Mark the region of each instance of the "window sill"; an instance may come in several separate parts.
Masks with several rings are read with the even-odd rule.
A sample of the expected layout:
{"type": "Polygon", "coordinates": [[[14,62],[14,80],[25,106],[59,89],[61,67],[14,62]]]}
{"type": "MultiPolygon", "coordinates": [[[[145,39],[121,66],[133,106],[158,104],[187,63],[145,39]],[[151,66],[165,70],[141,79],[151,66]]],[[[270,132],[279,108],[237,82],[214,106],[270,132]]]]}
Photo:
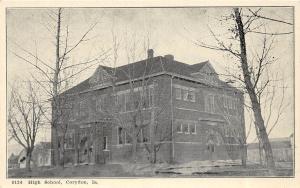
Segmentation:
{"type": "Polygon", "coordinates": [[[111,151],[106,149],[104,150],[102,151],[111,151]]]}
{"type": "Polygon", "coordinates": [[[195,103],[197,101],[193,100],[183,99],[176,99],[178,100],[182,100],[182,101],[195,103]]]}
{"type": "Polygon", "coordinates": [[[63,148],[66,150],[74,150],[76,148],[63,148]]]}
{"type": "Polygon", "coordinates": [[[125,144],[118,144],[114,146],[120,147],[133,145],[131,143],[127,143],[125,144]]]}

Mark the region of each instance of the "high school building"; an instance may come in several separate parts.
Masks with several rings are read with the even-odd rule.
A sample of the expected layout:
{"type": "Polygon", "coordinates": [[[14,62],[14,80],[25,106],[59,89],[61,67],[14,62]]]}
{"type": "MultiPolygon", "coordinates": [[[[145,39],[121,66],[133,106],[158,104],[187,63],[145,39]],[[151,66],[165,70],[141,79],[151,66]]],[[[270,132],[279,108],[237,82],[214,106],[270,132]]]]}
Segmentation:
{"type": "Polygon", "coordinates": [[[191,65],[176,61],[172,55],[153,57],[153,50],[148,50],[148,58],[144,60],[114,68],[99,66],[91,77],[60,95],[60,106],[61,112],[56,123],[62,127],[67,127],[66,132],[58,131],[59,139],[55,137],[55,131],[52,131],[53,160],[57,154],[54,149],[55,142],[59,140],[59,144],[60,150],[65,152],[64,159],[65,163],[77,164],[82,163],[103,163],[111,161],[129,161],[133,152],[132,141],[130,124],[138,123],[141,127],[138,133],[137,144],[137,150],[138,160],[146,161],[150,158],[147,148],[151,142],[157,144],[157,160],[164,162],[183,162],[195,160],[241,160],[246,158],[245,149],[245,133],[243,99],[242,92],[219,79],[218,75],[208,61],[191,65]],[[134,115],[138,108],[141,112],[138,117],[134,115]]]}

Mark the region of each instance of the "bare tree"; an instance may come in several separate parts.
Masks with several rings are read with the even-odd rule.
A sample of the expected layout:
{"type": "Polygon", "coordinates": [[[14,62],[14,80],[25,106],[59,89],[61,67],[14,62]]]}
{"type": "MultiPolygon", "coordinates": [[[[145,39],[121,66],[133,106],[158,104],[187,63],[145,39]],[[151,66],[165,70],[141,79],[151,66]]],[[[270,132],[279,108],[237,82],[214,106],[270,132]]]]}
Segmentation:
{"type": "Polygon", "coordinates": [[[107,107],[101,108],[105,115],[105,116],[110,117],[114,126],[123,129],[126,138],[124,141],[132,144],[132,161],[136,163],[137,157],[137,150],[139,142],[143,144],[150,155],[150,161],[155,164],[156,160],[156,154],[159,150],[160,146],[168,139],[171,139],[170,132],[166,131],[168,125],[158,125],[157,121],[163,114],[165,107],[158,107],[159,101],[157,101],[164,92],[164,88],[159,88],[155,80],[152,80],[144,75],[143,79],[139,81],[129,81],[128,85],[129,87],[126,93],[119,93],[115,83],[112,87],[112,91],[115,103],[107,107]]]}
{"type": "Polygon", "coordinates": [[[237,83],[241,85],[244,90],[248,95],[250,102],[249,106],[253,112],[255,128],[258,138],[262,145],[265,155],[267,167],[271,169],[275,167],[272,149],[268,137],[265,120],[263,117],[261,98],[266,90],[274,80],[265,76],[268,69],[278,60],[273,56],[271,52],[274,46],[274,42],[275,36],[280,35],[289,34],[291,33],[270,33],[266,31],[265,22],[261,21],[277,21],[278,23],[289,24],[287,23],[279,22],[280,20],[273,19],[259,14],[262,9],[253,10],[249,9],[234,8],[230,15],[222,17],[220,21],[226,23],[228,26],[229,35],[228,40],[221,39],[210,29],[211,34],[217,45],[205,43],[199,40],[194,43],[200,47],[206,48],[223,52],[233,57],[237,62],[234,73],[231,71],[228,76],[234,79],[237,83]],[[248,54],[251,48],[250,46],[246,44],[248,38],[245,37],[252,33],[263,35],[262,42],[260,50],[256,48],[252,54],[248,54]]]}
{"type": "MultiPolygon", "coordinates": [[[[273,85],[271,85],[267,87],[265,92],[261,95],[259,100],[261,105],[264,110],[263,117],[265,121],[266,129],[268,136],[269,136],[276,126],[278,126],[281,120],[286,108],[291,104],[289,103],[285,104],[284,101],[286,97],[285,95],[286,89],[286,85],[284,81],[285,80],[278,80],[278,82],[277,86],[273,85]],[[277,101],[277,105],[275,101],[277,101]]],[[[264,152],[262,146],[262,142],[260,141],[259,140],[258,145],[260,160],[260,164],[263,165],[265,164],[264,158],[264,152]]],[[[250,120],[250,124],[254,123],[254,121],[252,117],[250,120]]],[[[260,138],[255,138],[251,143],[255,142],[255,141],[260,138]]],[[[247,105],[246,109],[252,110],[247,105]]],[[[279,76],[275,76],[275,80],[277,77],[279,76]]],[[[268,78],[268,73],[267,76],[268,78]]],[[[250,133],[250,128],[249,131],[250,133]]]]}
{"type": "MultiPolygon", "coordinates": [[[[55,54],[54,52],[55,61],[51,62],[44,60],[36,53],[34,53],[29,50],[25,49],[20,45],[14,42],[15,45],[20,49],[22,53],[18,53],[14,51],[11,51],[14,55],[23,61],[34,67],[41,76],[42,79],[38,78],[35,75],[34,79],[40,86],[49,98],[51,98],[52,112],[51,125],[56,139],[52,140],[52,144],[54,144],[54,164],[58,166],[61,164],[60,158],[59,153],[64,153],[59,151],[59,129],[66,130],[67,126],[66,124],[62,124],[60,119],[63,117],[63,113],[69,109],[63,109],[66,105],[64,99],[60,95],[66,88],[71,86],[69,81],[84,71],[104,61],[108,56],[109,50],[105,51],[103,50],[93,58],[88,58],[82,62],[72,63],[69,60],[75,50],[85,42],[92,38],[87,38],[89,34],[96,26],[98,22],[93,23],[82,35],[75,43],[70,40],[70,35],[69,26],[66,21],[64,22],[63,14],[65,9],[61,8],[56,9],[58,10],[50,9],[48,13],[49,20],[45,26],[48,31],[50,31],[55,40],[53,43],[55,47],[55,54]]],[[[63,142],[66,139],[62,138],[63,142]]]]}
{"type": "Polygon", "coordinates": [[[9,131],[10,139],[13,139],[19,144],[23,147],[26,152],[26,166],[27,170],[31,170],[31,166],[32,153],[34,149],[38,132],[40,128],[43,124],[44,110],[42,103],[39,98],[36,92],[36,88],[33,87],[31,82],[28,81],[27,85],[23,84],[24,88],[20,88],[12,87],[10,96],[8,111],[8,119],[9,131]],[[21,89],[25,90],[22,93],[21,89]]]}
{"type": "Polygon", "coordinates": [[[158,107],[160,96],[163,95],[165,88],[158,88],[158,83],[153,79],[147,76],[152,73],[154,68],[154,61],[152,57],[148,57],[143,64],[143,70],[136,70],[131,63],[135,62],[139,58],[144,58],[144,55],[149,51],[149,36],[146,36],[147,40],[142,43],[137,42],[137,37],[134,32],[132,36],[128,36],[125,32],[124,46],[127,58],[127,69],[119,69],[116,66],[118,60],[121,43],[120,39],[115,34],[114,28],[112,31],[112,46],[113,56],[110,71],[107,72],[109,77],[111,89],[111,96],[106,97],[113,97],[114,104],[105,104],[106,99],[101,100],[104,107],[100,107],[101,110],[105,117],[109,117],[111,119],[113,126],[122,130],[122,135],[127,138],[123,141],[132,143],[132,162],[136,162],[137,158],[137,150],[141,144],[146,149],[150,155],[150,161],[152,162],[156,161],[156,154],[162,144],[162,142],[169,138],[170,140],[170,135],[166,132],[160,132],[160,126],[156,123],[165,110],[164,107],[158,107]],[[118,74],[124,74],[128,80],[126,92],[120,91],[116,81],[118,74]],[[138,80],[136,80],[136,75],[139,74],[138,80]]]}
{"type": "Polygon", "coordinates": [[[170,129],[171,125],[162,125],[158,123],[161,119],[163,115],[164,107],[163,107],[158,111],[152,110],[151,115],[151,123],[146,127],[149,128],[149,136],[150,140],[145,142],[143,142],[145,148],[149,155],[149,162],[153,164],[157,163],[157,154],[161,148],[165,143],[166,142],[170,141],[175,138],[175,135],[176,129],[173,130],[173,134],[172,135],[172,130],[170,129]]]}

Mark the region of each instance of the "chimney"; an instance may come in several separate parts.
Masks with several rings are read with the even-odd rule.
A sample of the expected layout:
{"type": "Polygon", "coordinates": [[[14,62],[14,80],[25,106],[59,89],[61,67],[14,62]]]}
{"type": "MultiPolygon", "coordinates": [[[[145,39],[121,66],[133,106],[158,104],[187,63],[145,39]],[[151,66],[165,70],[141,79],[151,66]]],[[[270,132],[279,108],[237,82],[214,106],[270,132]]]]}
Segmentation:
{"type": "Polygon", "coordinates": [[[148,49],[147,51],[148,59],[153,58],[154,57],[154,53],[153,49],[148,49]]]}
{"type": "Polygon", "coordinates": [[[170,54],[166,55],[165,54],[164,58],[169,61],[174,61],[174,56],[170,54]]]}

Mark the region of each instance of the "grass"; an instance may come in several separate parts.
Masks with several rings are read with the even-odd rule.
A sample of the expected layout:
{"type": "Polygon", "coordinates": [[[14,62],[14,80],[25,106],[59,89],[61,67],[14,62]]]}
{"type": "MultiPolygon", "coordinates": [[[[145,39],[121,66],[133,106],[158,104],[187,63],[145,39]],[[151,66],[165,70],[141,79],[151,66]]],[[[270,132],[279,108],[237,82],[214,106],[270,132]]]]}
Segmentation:
{"type": "Polygon", "coordinates": [[[89,165],[75,166],[62,168],[62,167],[37,168],[33,168],[31,172],[29,172],[24,169],[17,169],[9,170],[8,173],[8,178],[32,178],[30,177],[39,178],[52,178],[83,177],[130,177],[134,175],[135,174],[129,174],[128,172],[124,171],[121,165],[117,164],[108,164],[106,165],[89,165]]]}
{"type": "Polygon", "coordinates": [[[293,177],[293,172],[292,165],[281,165],[271,173],[266,169],[256,164],[250,164],[245,168],[239,165],[229,164],[216,164],[212,163],[208,166],[207,163],[191,162],[192,163],[180,164],[172,164],[172,165],[164,163],[158,164],[152,164],[138,163],[134,164],[130,163],[108,164],[104,164],[73,166],[63,168],[59,167],[53,167],[33,168],[31,172],[28,172],[24,169],[12,169],[8,171],[8,178],[55,178],[98,177],[104,178],[117,177],[212,177],[264,177],[268,176],[293,177]]]}

